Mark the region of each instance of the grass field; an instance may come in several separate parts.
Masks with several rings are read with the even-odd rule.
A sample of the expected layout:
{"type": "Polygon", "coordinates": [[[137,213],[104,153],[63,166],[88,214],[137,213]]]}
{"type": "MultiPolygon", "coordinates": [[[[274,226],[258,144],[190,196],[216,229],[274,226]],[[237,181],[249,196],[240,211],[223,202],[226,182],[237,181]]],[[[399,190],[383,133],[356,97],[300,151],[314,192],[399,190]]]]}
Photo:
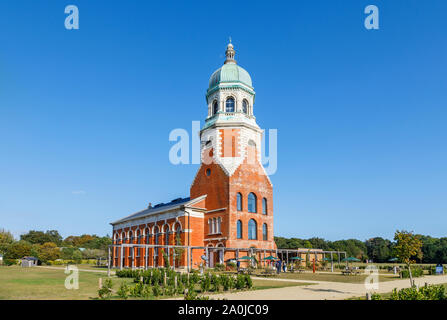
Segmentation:
{"type": "MultiPolygon", "coordinates": [[[[70,290],[66,289],[64,284],[67,276],[64,272],[63,266],[58,269],[49,269],[40,267],[28,268],[22,268],[18,266],[11,266],[9,267],[0,267],[0,299],[7,300],[15,299],[22,300],[28,299],[45,300],[70,300],[95,299],[98,297],[97,292],[98,288],[99,278],[106,278],[107,274],[103,272],[95,272],[79,271],[79,290],[70,290]]],[[[292,286],[305,285],[305,283],[285,282],[274,281],[266,279],[258,280],[253,279],[254,290],[292,286]]],[[[117,290],[122,282],[132,283],[133,279],[113,277],[113,289],[117,290]]],[[[81,265],[77,268],[82,269],[96,270],[97,269],[85,265],[81,265]]],[[[97,270],[104,270],[102,267],[97,270]]]]}

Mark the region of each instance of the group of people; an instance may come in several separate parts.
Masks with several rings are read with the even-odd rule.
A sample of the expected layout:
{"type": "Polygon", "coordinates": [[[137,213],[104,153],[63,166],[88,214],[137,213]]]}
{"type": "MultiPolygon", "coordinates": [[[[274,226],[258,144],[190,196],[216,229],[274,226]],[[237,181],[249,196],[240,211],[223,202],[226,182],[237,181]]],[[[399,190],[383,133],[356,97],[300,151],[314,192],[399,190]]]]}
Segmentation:
{"type": "Polygon", "coordinates": [[[276,268],[278,275],[281,271],[281,268],[283,272],[287,272],[287,263],[285,261],[277,260],[275,264],[275,268],[276,268]]]}

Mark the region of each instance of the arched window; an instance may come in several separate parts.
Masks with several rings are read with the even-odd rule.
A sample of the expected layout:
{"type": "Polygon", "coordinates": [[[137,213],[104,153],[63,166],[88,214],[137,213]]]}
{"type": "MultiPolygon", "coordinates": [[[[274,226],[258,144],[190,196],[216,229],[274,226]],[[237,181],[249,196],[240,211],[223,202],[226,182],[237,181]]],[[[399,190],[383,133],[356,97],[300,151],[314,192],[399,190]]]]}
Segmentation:
{"type": "Polygon", "coordinates": [[[251,240],[257,240],[257,224],[255,220],[254,219],[250,219],[248,225],[248,239],[251,240]]]}
{"type": "Polygon", "coordinates": [[[237,223],[237,239],[242,239],[242,224],[241,220],[238,220],[237,223]]]}
{"type": "Polygon", "coordinates": [[[146,244],[149,244],[149,235],[150,233],[149,228],[146,228],[145,231],[145,240],[146,244]]]}
{"type": "MultiPolygon", "coordinates": [[[[159,228],[157,225],[154,229],[155,238],[154,239],[154,244],[156,245],[160,244],[159,243],[160,238],[159,240],[160,235],[159,228]]],[[[158,256],[158,252],[159,248],[157,247],[155,247],[154,254],[154,256],[158,256]]]]}
{"type": "Polygon", "coordinates": [[[169,225],[166,225],[165,234],[165,245],[169,245],[169,236],[170,230],[169,225]]]}
{"type": "Polygon", "coordinates": [[[242,195],[241,193],[237,193],[237,209],[238,211],[242,211],[242,195]]]}
{"type": "Polygon", "coordinates": [[[130,243],[134,243],[134,234],[132,230],[131,231],[130,229],[129,234],[130,243]]]}
{"type": "Polygon", "coordinates": [[[257,198],[255,194],[254,193],[250,193],[248,196],[248,212],[255,213],[257,212],[257,198]]]}
{"type": "MultiPolygon", "coordinates": [[[[136,236],[137,234],[137,244],[141,244],[141,234],[140,230],[138,230],[136,236]]],[[[138,247],[137,248],[137,257],[141,256],[140,255],[140,249],[142,248],[138,247]]]]}
{"type": "Polygon", "coordinates": [[[262,230],[263,234],[263,240],[266,241],[268,240],[268,237],[267,224],[265,223],[264,222],[262,230]]]}
{"type": "Polygon", "coordinates": [[[242,110],[244,114],[248,114],[248,101],[244,99],[242,103],[242,110]]]}
{"type": "Polygon", "coordinates": [[[262,213],[266,215],[267,213],[267,200],[268,199],[264,198],[262,200],[262,213]]]}
{"type": "Polygon", "coordinates": [[[226,112],[234,112],[235,110],[235,102],[234,98],[230,97],[226,100],[226,112]]]}
{"type": "Polygon", "coordinates": [[[125,241],[125,234],[126,233],[122,232],[121,237],[121,239],[120,239],[122,243],[125,241]]]}
{"type": "Polygon", "coordinates": [[[215,100],[213,103],[213,115],[217,114],[218,110],[218,102],[215,100]]]}

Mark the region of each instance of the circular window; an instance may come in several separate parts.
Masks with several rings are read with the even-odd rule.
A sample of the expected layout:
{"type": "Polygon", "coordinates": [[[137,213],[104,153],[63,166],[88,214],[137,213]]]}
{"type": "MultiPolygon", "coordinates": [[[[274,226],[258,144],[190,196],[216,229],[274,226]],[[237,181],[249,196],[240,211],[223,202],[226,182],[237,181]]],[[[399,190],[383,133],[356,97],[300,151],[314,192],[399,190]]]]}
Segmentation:
{"type": "Polygon", "coordinates": [[[206,175],[209,176],[210,176],[211,172],[211,170],[210,169],[206,169],[206,175]]]}

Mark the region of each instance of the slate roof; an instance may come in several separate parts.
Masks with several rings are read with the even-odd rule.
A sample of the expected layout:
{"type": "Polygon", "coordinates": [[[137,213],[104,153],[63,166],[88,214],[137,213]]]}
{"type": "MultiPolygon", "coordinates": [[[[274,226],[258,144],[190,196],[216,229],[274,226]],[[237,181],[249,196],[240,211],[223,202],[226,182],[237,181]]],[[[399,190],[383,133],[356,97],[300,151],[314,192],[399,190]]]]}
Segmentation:
{"type": "Polygon", "coordinates": [[[157,204],[154,206],[130,215],[121,219],[111,223],[111,225],[113,225],[130,220],[136,219],[137,218],[154,214],[162,212],[168,211],[177,207],[188,204],[190,202],[195,202],[195,200],[201,198],[201,197],[194,199],[191,201],[190,197],[185,197],[187,198],[178,198],[171,201],[167,203],[161,203],[157,204]]]}

